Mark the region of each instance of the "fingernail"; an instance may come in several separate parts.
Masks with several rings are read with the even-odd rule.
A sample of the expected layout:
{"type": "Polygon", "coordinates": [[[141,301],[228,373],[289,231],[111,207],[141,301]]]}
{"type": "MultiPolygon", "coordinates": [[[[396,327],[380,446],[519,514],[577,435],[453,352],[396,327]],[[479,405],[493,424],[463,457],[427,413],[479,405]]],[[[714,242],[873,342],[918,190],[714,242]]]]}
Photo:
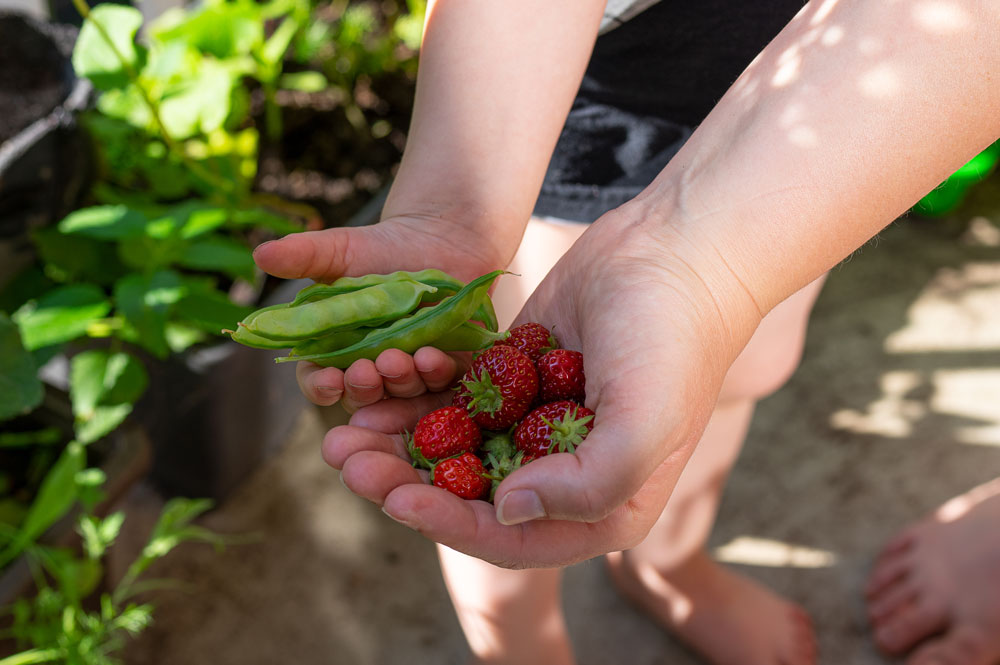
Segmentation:
{"type": "Polygon", "coordinates": [[[388,379],[397,379],[401,378],[402,374],[387,374],[380,372],[378,372],[381,377],[388,379]]]}
{"type": "Polygon", "coordinates": [[[416,530],[417,528],[416,526],[408,522],[404,519],[396,516],[391,513],[383,505],[382,512],[390,518],[399,523],[409,528],[416,530]]]}
{"type": "Polygon", "coordinates": [[[253,253],[254,255],[259,250],[264,247],[270,244],[277,242],[277,240],[268,240],[254,248],[253,253]]]}
{"type": "Polygon", "coordinates": [[[342,394],[342,390],[331,386],[322,385],[318,385],[316,388],[317,392],[321,395],[328,398],[334,397],[338,397],[342,394]]]}
{"type": "Polygon", "coordinates": [[[379,386],[371,385],[360,385],[349,383],[348,386],[356,390],[372,390],[377,388],[379,386]]]}
{"type": "Polygon", "coordinates": [[[496,509],[496,517],[499,522],[506,525],[514,525],[540,518],[545,517],[546,512],[539,496],[533,490],[515,490],[506,494],[501,500],[496,509]]]}

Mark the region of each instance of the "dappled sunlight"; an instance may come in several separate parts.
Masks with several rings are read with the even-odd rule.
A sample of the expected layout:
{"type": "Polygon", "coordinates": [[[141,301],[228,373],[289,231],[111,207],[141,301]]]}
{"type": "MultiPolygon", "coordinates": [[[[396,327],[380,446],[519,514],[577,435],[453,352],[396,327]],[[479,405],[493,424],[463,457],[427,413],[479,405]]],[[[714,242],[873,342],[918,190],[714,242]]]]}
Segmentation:
{"type": "Polygon", "coordinates": [[[917,3],[913,12],[915,22],[922,28],[931,33],[944,35],[956,33],[971,27],[973,18],[963,9],[953,3],[936,0],[928,0],[917,3]]]}
{"type": "Polygon", "coordinates": [[[959,443],[1000,447],[1000,368],[961,370],[942,370],[933,374],[934,393],[929,406],[935,414],[944,414],[973,424],[954,427],[954,440],[959,443]]]}
{"type": "Polygon", "coordinates": [[[797,545],[774,540],[750,536],[738,536],[728,543],[715,548],[713,555],[717,560],[724,563],[766,567],[780,567],[814,569],[831,567],[837,564],[838,558],[834,552],[797,545]]]}
{"type": "Polygon", "coordinates": [[[1000,349],[1000,329],[994,323],[993,313],[1000,310],[1000,263],[983,263],[971,262],[958,267],[946,267],[938,270],[909,308],[906,325],[887,337],[884,347],[889,354],[901,354],[949,351],[976,351],[1000,349]]]}
{"type": "Polygon", "coordinates": [[[830,425],[835,429],[860,434],[874,434],[889,438],[900,438],[908,436],[913,432],[914,423],[927,415],[927,405],[920,401],[907,396],[923,384],[923,380],[919,373],[914,371],[890,371],[883,374],[880,380],[881,396],[869,404],[865,410],[843,409],[834,412],[830,418],[830,425]]]}

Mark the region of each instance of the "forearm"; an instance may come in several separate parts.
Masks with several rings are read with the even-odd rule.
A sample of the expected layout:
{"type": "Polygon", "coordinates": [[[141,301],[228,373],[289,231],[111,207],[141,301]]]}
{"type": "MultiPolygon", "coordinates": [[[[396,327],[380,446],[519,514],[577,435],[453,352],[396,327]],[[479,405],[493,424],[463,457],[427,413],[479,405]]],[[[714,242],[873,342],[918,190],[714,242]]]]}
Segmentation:
{"type": "Polygon", "coordinates": [[[694,246],[707,247],[761,314],[843,259],[911,206],[916,200],[1000,135],[1000,10],[992,0],[907,2],[811,1],[741,76],[658,179],[636,201],[644,215],[658,223],[680,225],[683,237],[696,239],[694,246]]]}
{"type": "Polygon", "coordinates": [[[511,257],[535,202],[550,157],[582,77],[592,49],[604,3],[598,0],[505,0],[501,3],[482,0],[437,0],[429,8],[421,54],[414,113],[404,157],[382,216],[401,214],[461,220],[481,225],[508,245],[511,257]]]}

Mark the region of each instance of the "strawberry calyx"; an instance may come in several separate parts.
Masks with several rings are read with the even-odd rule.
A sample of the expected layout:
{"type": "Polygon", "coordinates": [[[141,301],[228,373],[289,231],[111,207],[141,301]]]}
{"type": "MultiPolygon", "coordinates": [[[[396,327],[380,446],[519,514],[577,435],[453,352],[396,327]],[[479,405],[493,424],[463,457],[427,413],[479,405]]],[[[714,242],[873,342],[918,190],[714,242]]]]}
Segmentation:
{"type": "Polygon", "coordinates": [[[460,383],[469,396],[467,408],[471,417],[481,413],[492,414],[497,413],[503,406],[504,398],[499,388],[494,383],[488,371],[484,367],[478,379],[470,370],[471,379],[463,379],[460,383]]]}
{"type": "Polygon", "coordinates": [[[577,417],[578,409],[574,407],[568,411],[561,417],[551,421],[542,416],[542,421],[552,430],[549,436],[550,444],[548,453],[561,452],[574,453],[577,447],[589,433],[588,423],[593,419],[594,415],[588,415],[581,417],[577,417]]]}
{"type": "Polygon", "coordinates": [[[402,434],[404,443],[407,451],[412,461],[412,465],[416,468],[422,468],[428,470],[433,470],[434,463],[426,457],[421,449],[415,445],[414,435],[405,430],[402,434]]]}

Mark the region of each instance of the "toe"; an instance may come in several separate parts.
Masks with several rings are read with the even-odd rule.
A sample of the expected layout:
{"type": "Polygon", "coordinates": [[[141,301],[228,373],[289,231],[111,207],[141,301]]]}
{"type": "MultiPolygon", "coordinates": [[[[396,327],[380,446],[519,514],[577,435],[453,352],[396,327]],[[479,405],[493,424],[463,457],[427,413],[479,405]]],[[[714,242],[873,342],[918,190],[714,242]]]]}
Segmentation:
{"type": "Polygon", "coordinates": [[[880,557],[869,576],[865,589],[866,596],[872,598],[883,592],[886,588],[904,578],[910,573],[913,563],[911,559],[907,554],[908,549],[903,551],[896,551],[891,554],[880,557]]]}
{"type": "Polygon", "coordinates": [[[943,603],[935,599],[929,599],[925,596],[920,596],[880,622],[875,630],[875,641],[882,650],[890,654],[899,654],[905,652],[920,641],[941,630],[946,625],[947,619],[946,609],[943,603]]]}
{"type": "Polygon", "coordinates": [[[868,612],[870,621],[876,626],[906,606],[914,602],[918,594],[918,587],[909,577],[904,577],[891,584],[882,588],[877,594],[869,597],[868,602],[868,612]]]}
{"type": "Polygon", "coordinates": [[[955,628],[936,639],[926,642],[908,658],[905,665],[994,665],[999,654],[991,651],[987,648],[988,642],[982,633],[970,628],[955,628]]]}

